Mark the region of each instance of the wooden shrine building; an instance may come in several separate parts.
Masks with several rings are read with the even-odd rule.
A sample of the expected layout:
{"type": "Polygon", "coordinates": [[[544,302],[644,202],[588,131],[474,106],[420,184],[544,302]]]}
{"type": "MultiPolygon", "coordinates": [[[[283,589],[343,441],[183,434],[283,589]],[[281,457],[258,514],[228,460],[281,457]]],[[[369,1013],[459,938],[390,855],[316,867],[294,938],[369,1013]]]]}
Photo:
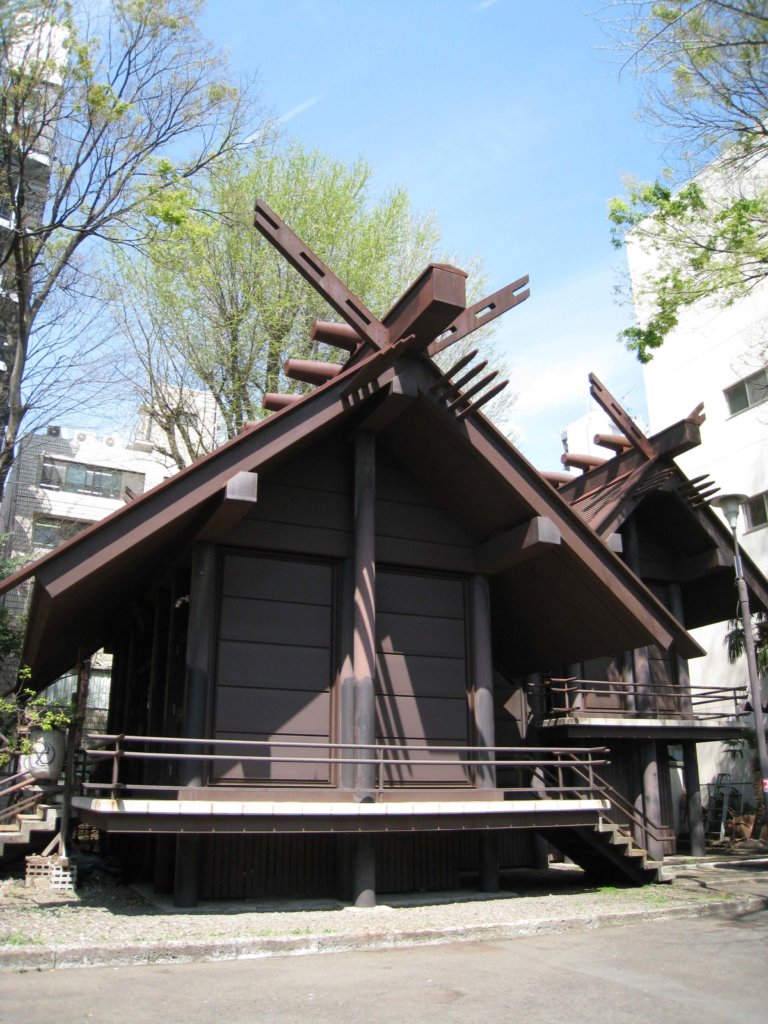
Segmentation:
{"type": "MultiPolygon", "coordinates": [[[[40,689],[103,646],[115,655],[107,734],[85,739],[89,767],[71,799],[74,816],[103,830],[132,873],[174,890],[180,906],[215,897],[338,895],[368,906],[380,892],[457,886],[465,875],[492,890],[501,868],[534,863],[544,837],[586,866],[612,877],[650,880],[674,838],[665,745],[683,743],[692,843],[701,842],[695,742],[739,733],[738,707],[698,699],[687,680],[687,660],[702,653],[686,629],[731,617],[735,608],[728,533],[672,459],[698,441],[701,411],[653,438],[644,437],[596,379],[592,388],[622,433],[606,440],[614,456],[565,480],[539,474],[479,410],[501,388],[466,356],[444,372],[432,357],[527,297],[525,278],[467,309],[463,271],[431,264],[380,322],[263,202],[256,205],[256,226],[328,301],[342,321],[315,325],[316,341],[346,353],[342,363],[288,361],[286,374],[316,386],[303,395],[266,396],[270,416],[1,584],[2,591],[34,577],[24,656],[40,689]]],[[[745,571],[755,609],[768,609],[768,583],[745,557],[745,571]]]]}

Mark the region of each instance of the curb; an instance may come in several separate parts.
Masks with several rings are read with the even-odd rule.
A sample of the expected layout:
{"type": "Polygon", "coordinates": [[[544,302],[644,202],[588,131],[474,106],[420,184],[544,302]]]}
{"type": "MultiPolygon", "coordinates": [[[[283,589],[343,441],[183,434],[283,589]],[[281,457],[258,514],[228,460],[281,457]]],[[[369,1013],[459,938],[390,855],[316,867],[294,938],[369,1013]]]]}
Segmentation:
{"type": "Polygon", "coordinates": [[[249,939],[226,939],[218,941],[172,941],[149,944],[40,947],[23,946],[0,949],[0,971],[32,971],[103,966],[114,967],[206,961],[242,960],[291,956],[403,948],[461,942],[495,941],[575,930],[585,930],[673,918],[696,918],[724,913],[743,914],[768,909],[768,898],[753,896],[685,906],[557,918],[534,918],[507,923],[373,932],[333,935],[311,935],[296,937],[265,937],[249,939]]]}

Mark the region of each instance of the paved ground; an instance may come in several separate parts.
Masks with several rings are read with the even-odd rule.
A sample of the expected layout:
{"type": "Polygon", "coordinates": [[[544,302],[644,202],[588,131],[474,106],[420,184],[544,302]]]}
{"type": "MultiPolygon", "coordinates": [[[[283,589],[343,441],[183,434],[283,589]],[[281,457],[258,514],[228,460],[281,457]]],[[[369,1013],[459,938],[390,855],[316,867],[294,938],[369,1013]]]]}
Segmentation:
{"type": "Polygon", "coordinates": [[[231,960],[367,949],[393,949],[458,941],[498,941],[515,937],[620,925],[647,920],[720,914],[724,920],[738,920],[768,907],[768,857],[720,855],[697,861],[676,857],[665,867],[670,883],[633,889],[588,884],[578,869],[515,873],[507,877],[507,890],[492,898],[466,892],[396,898],[373,910],[355,911],[331,901],[271,904],[265,902],[204,904],[192,911],[181,911],[129,889],[102,881],[84,886],[75,896],[56,897],[47,889],[26,889],[19,881],[0,882],[0,967],[10,971],[103,965],[118,966],[212,960],[231,960]]]}
{"type": "Polygon", "coordinates": [[[768,915],[764,910],[734,917],[715,916],[634,923],[612,928],[409,949],[341,953],[327,956],[114,968],[8,974],[1,980],[0,1012],[5,1020],[36,1024],[90,1022],[102,1024],[166,1024],[171,1021],[241,1024],[269,1021],[326,1024],[363,1021],[367,1024],[468,1024],[488,1020],[524,1020],[526,1024],[592,1024],[596,1021],[624,1024],[762,1024],[766,1020],[768,915]]]}

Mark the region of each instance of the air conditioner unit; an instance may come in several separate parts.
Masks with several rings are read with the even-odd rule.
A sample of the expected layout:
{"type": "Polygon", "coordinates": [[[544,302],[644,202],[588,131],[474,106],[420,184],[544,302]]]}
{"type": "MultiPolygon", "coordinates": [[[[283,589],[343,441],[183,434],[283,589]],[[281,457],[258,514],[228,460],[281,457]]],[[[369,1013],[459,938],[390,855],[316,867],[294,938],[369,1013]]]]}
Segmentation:
{"type": "Polygon", "coordinates": [[[79,431],[76,435],[76,440],[81,443],[85,442],[88,436],[85,431],[79,431]]]}
{"type": "Polygon", "coordinates": [[[115,446],[116,442],[116,438],[110,435],[104,437],[104,442],[107,446],[111,447],[115,446]]]}
{"type": "Polygon", "coordinates": [[[61,436],[61,427],[57,425],[49,425],[47,429],[47,436],[56,438],[61,436]]]}

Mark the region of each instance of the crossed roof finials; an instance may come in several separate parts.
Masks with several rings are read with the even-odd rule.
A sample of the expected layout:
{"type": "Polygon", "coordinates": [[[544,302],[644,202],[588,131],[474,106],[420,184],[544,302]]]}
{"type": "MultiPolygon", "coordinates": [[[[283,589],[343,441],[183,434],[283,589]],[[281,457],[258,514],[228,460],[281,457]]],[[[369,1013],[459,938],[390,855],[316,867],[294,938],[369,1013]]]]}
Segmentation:
{"type": "MultiPolygon", "coordinates": [[[[312,340],[327,343],[350,353],[345,364],[288,359],[283,367],[286,377],[319,386],[354,368],[346,394],[353,394],[407,352],[424,352],[433,357],[530,297],[527,275],[466,308],[466,272],[447,264],[430,263],[380,321],[280,218],[263,200],[256,200],[254,226],[334,309],[345,323],[317,321],[311,331],[312,340]]],[[[440,377],[436,389],[450,409],[462,418],[494,398],[507,386],[508,381],[494,382],[498,371],[490,372],[462,391],[487,366],[484,362],[466,371],[460,380],[452,379],[477,356],[477,350],[464,357],[440,377]]],[[[300,400],[302,395],[266,394],[262,403],[267,410],[278,411],[300,400]]]]}

